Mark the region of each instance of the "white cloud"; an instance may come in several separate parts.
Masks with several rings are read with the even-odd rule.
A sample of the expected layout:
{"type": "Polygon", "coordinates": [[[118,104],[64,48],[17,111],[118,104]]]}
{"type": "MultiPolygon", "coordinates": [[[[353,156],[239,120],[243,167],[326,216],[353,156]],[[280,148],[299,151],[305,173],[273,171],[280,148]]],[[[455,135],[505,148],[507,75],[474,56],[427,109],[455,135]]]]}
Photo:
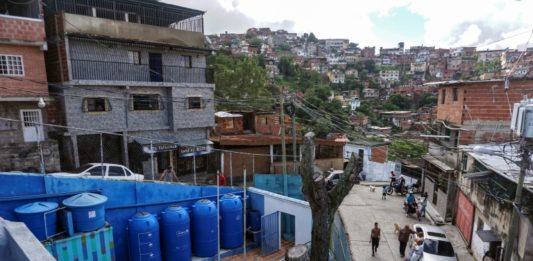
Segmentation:
{"type": "MultiPolygon", "coordinates": [[[[369,14],[387,15],[393,8],[406,7],[411,12],[421,16],[425,19],[424,27],[423,44],[430,46],[445,47],[463,45],[479,46],[490,43],[509,35],[513,31],[522,31],[533,28],[533,17],[530,13],[533,8],[533,1],[497,0],[378,0],[371,1],[333,0],[181,0],[163,0],[167,2],[207,10],[206,18],[206,33],[219,33],[224,31],[239,32],[244,32],[246,27],[257,26],[266,26],[279,27],[288,26],[293,28],[286,28],[298,33],[313,32],[320,38],[347,38],[362,45],[378,46],[394,44],[386,42],[375,34],[374,29],[380,24],[374,24],[370,18],[369,14]]],[[[512,48],[524,44],[527,40],[528,34],[498,43],[502,46],[512,48]]],[[[401,41],[406,39],[397,39],[401,41]]]]}

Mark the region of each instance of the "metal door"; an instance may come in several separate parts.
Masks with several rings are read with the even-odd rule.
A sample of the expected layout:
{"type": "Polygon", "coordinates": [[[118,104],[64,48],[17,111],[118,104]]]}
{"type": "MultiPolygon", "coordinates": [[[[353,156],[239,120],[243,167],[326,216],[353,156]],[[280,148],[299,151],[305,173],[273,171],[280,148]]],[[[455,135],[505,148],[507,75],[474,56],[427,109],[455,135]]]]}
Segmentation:
{"type": "Polygon", "coordinates": [[[150,77],[150,81],[155,82],[162,82],[163,80],[163,73],[162,58],[162,54],[158,53],[149,53],[149,61],[150,77]]]}
{"type": "Polygon", "coordinates": [[[23,134],[24,141],[27,142],[44,141],[44,133],[42,123],[42,118],[41,111],[37,109],[33,109],[31,110],[20,110],[20,114],[21,118],[23,134]]]}
{"type": "Polygon", "coordinates": [[[275,212],[261,217],[261,255],[265,256],[277,251],[280,249],[280,216],[279,212],[275,212]]]}
{"type": "Polygon", "coordinates": [[[466,242],[469,247],[472,239],[472,233],[474,218],[474,213],[475,211],[474,206],[462,191],[458,191],[458,198],[456,214],[456,224],[459,230],[466,242]]]}

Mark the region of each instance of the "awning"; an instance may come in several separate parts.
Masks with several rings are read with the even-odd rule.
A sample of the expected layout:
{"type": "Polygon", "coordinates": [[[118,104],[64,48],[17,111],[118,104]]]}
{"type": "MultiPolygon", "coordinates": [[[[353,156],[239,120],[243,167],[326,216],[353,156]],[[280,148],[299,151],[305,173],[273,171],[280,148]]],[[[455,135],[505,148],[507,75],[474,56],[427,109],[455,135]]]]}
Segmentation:
{"type": "Polygon", "coordinates": [[[477,234],[483,242],[500,242],[501,240],[499,236],[495,234],[492,230],[479,230],[475,232],[477,233],[477,234]]]}
{"type": "Polygon", "coordinates": [[[445,172],[454,171],[454,169],[449,166],[445,163],[434,157],[428,154],[429,155],[426,155],[422,156],[423,159],[433,165],[445,172]]]}
{"type": "Polygon", "coordinates": [[[478,180],[487,179],[492,173],[492,171],[479,171],[481,172],[476,172],[463,174],[463,177],[474,180],[478,180]]]}

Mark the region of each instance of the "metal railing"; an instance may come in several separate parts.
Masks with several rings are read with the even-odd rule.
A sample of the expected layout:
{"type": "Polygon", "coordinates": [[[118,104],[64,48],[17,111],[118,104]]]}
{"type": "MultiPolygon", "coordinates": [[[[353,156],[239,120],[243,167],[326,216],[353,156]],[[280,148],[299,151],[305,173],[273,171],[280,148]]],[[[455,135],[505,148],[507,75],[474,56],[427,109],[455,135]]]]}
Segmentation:
{"type": "Polygon", "coordinates": [[[67,13],[89,16],[128,22],[173,28],[174,29],[203,33],[203,12],[178,6],[161,3],[154,1],[136,1],[108,0],[43,0],[50,11],[63,11],[67,13]]]}
{"type": "Polygon", "coordinates": [[[213,72],[211,69],[198,67],[174,66],[164,65],[156,69],[152,68],[146,64],[139,64],[119,62],[84,60],[76,60],[71,60],[72,76],[73,80],[91,80],[114,81],[156,82],[192,83],[213,83],[213,72]]]}

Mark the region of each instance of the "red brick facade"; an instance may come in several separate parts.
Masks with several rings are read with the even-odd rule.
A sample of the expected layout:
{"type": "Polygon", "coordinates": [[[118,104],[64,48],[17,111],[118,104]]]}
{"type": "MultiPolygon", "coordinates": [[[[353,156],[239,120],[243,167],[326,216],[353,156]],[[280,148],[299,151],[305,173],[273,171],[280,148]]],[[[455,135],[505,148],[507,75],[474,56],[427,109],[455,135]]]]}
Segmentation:
{"type": "Polygon", "coordinates": [[[35,97],[48,96],[48,90],[45,66],[44,55],[40,48],[35,46],[0,45],[0,54],[7,55],[21,55],[24,67],[24,76],[18,76],[0,77],[1,96],[6,97],[35,97]]]}
{"type": "Polygon", "coordinates": [[[472,82],[468,82],[444,85],[439,86],[439,92],[437,112],[437,119],[461,125],[466,121],[476,120],[483,121],[511,121],[510,105],[512,110],[513,104],[522,100],[524,95],[533,96],[533,80],[517,80],[510,82],[510,88],[506,93],[503,81],[472,82]],[[453,99],[454,88],[457,88],[457,100],[453,99]],[[443,94],[445,94],[444,104],[443,102],[443,94]]]}
{"type": "MultiPolygon", "coordinates": [[[[503,80],[493,81],[462,82],[439,85],[439,93],[437,111],[437,120],[444,121],[446,124],[460,126],[463,128],[458,131],[458,142],[452,146],[459,145],[476,144],[474,143],[505,142],[511,140],[510,131],[510,124],[513,104],[522,100],[525,95],[532,98],[533,92],[533,80],[511,80],[509,86],[509,90],[505,90],[505,84],[503,80]]],[[[440,133],[443,135],[453,134],[453,131],[448,133],[440,133]]]]}
{"type": "Polygon", "coordinates": [[[381,163],[385,163],[387,161],[388,151],[388,146],[377,146],[372,148],[370,161],[381,163]]]}
{"type": "Polygon", "coordinates": [[[35,19],[26,19],[15,17],[0,17],[0,40],[15,40],[27,42],[42,42],[46,41],[45,31],[44,26],[44,21],[35,19]]]}

